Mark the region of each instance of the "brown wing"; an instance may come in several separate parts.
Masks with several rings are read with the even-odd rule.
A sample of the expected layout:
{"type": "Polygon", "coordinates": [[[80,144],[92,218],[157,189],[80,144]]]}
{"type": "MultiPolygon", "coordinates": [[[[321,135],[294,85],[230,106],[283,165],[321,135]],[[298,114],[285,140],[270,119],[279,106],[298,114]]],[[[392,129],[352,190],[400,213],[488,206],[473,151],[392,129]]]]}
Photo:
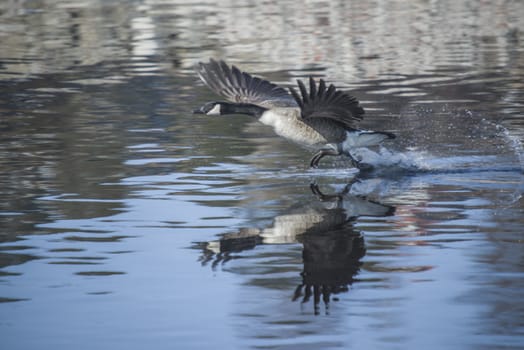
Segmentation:
{"type": "Polygon", "coordinates": [[[300,94],[296,92],[294,88],[289,88],[292,95],[298,105],[301,109],[301,115],[303,119],[320,118],[326,118],[337,122],[348,128],[353,128],[357,122],[363,119],[364,110],[359,104],[358,100],[354,97],[344,92],[338,90],[332,84],[327,87],[323,79],[319,79],[318,90],[314,79],[310,77],[309,82],[310,88],[308,93],[303,82],[297,79],[298,86],[300,90],[300,94]]]}
{"type": "Polygon", "coordinates": [[[283,88],[266,80],[264,80],[241,71],[235,66],[229,66],[223,61],[217,61],[210,59],[209,63],[199,63],[196,67],[196,71],[201,79],[211,90],[232,102],[254,104],[265,108],[280,107],[296,107],[296,103],[292,96],[283,88]]]}

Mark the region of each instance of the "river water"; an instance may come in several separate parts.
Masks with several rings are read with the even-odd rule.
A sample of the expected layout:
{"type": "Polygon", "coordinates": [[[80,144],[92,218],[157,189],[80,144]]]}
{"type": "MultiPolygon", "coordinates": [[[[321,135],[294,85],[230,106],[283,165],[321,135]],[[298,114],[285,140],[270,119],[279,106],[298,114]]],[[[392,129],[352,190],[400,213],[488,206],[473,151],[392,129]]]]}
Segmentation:
{"type": "Polygon", "coordinates": [[[235,1],[84,1],[38,0],[0,3],[0,345],[1,349],[522,349],[524,345],[524,223],[523,176],[524,154],[524,3],[517,1],[235,1]],[[205,102],[219,99],[199,81],[192,66],[211,57],[224,60],[287,87],[311,75],[352,91],[367,111],[363,127],[395,132],[398,138],[378,149],[360,151],[361,156],[376,167],[374,172],[358,173],[347,160],[324,158],[319,169],[309,169],[310,153],[275,136],[270,129],[245,116],[209,117],[190,113],[205,102]]]}

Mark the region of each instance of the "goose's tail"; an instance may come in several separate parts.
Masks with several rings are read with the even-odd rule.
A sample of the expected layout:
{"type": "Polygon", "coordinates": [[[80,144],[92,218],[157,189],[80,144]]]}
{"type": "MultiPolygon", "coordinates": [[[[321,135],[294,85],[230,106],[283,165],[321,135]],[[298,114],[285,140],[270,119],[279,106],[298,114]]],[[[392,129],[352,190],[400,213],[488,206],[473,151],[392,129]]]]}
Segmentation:
{"type": "Polygon", "coordinates": [[[343,149],[346,150],[353,148],[365,147],[377,145],[384,141],[384,140],[397,138],[395,134],[388,132],[371,131],[359,130],[353,131],[348,131],[346,135],[346,139],[343,143],[343,149]]]}

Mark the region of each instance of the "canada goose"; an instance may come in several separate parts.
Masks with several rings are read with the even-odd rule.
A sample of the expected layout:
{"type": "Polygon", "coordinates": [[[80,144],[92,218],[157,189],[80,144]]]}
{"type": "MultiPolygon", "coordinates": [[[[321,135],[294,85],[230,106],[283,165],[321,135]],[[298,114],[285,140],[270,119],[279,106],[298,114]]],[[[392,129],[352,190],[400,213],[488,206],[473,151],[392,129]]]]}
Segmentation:
{"type": "Polygon", "coordinates": [[[272,126],[277,134],[315,152],[310,162],[311,167],[317,168],[320,160],[326,155],[335,156],[344,154],[350,158],[354,166],[361,168],[362,164],[352,156],[351,149],[376,145],[387,139],[392,139],[396,136],[391,133],[356,129],[355,124],[363,118],[364,111],[355,97],[338,90],[332,84],[327,87],[325,82],[322,78],[317,85],[312,77],[309,78],[309,94],[302,80],[297,80],[300,94],[291,87],[287,90],[266,80],[260,79],[240,70],[234,66],[229,66],[223,61],[217,61],[210,59],[209,63],[200,63],[195,67],[200,78],[210,89],[230,102],[213,101],[207,103],[193,113],[213,115],[244,114],[254,116],[265,125],[272,126]]]}

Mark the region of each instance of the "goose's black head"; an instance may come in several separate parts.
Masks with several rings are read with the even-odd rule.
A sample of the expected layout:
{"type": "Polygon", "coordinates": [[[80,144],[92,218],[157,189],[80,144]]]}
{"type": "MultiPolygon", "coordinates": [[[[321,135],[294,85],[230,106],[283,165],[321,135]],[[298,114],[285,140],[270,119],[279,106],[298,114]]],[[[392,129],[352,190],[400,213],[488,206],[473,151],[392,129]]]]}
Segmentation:
{"type": "Polygon", "coordinates": [[[220,115],[227,114],[225,113],[229,104],[222,102],[208,102],[198,109],[197,109],[192,112],[196,114],[216,115],[220,115]]]}

